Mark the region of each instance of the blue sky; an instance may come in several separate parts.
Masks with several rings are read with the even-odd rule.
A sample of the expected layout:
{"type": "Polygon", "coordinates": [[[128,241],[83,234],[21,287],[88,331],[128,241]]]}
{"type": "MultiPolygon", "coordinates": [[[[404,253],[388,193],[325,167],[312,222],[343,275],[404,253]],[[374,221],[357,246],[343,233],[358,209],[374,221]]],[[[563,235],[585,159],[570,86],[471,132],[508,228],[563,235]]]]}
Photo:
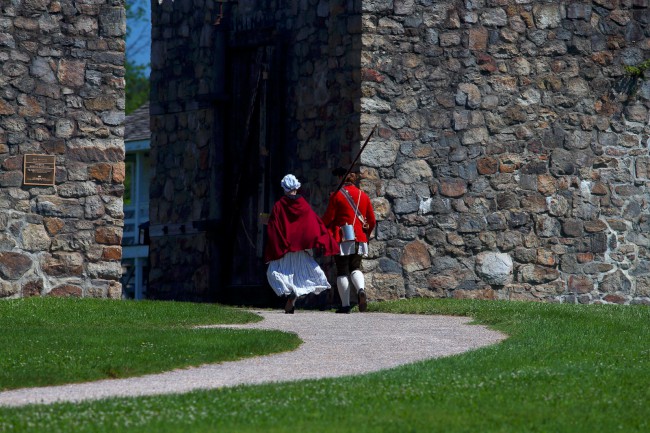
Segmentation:
{"type": "MultiPolygon", "coordinates": [[[[140,20],[128,20],[127,24],[130,30],[130,34],[126,41],[127,46],[127,50],[126,54],[128,59],[139,65],[148,65],[150,62],[151,28],[151,23],[150,2],[147,0],[128,0],[131,5],[139,5],[145,9],[144,17],[140,20]]],[[[149,67],[146,72],[149,73],[149,67]]]]}

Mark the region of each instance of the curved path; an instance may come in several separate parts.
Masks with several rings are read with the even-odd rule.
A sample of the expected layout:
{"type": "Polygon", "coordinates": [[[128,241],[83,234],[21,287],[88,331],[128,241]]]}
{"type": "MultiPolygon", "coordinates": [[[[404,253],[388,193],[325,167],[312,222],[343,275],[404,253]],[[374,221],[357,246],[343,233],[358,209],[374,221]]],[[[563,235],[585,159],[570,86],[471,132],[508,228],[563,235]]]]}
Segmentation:
{"type": "Polygon", "coordinates": [[[371,313],[342,315],[329,312],[298,311],[293,315],[287,315],[280,311],[256,311],[265,319],[258,323],[228,327],[247,329],[275,329],[297,333],[304,343],[294,351],[218,364],[213,364],[132,378],[104,380],[95,382],[38,388],[29,388],[0,392],[0,406],[19,406],[29,404],[46,404],[65,401],[71,402],[112,397],[182,393],[200,389],[212,389],[243,384],[255,384],[360,374],[389,368],[426,359],[452,355],[499,342],[507,336],[482,326],[468,324],[472,319],[464,317],[371,313]]]}

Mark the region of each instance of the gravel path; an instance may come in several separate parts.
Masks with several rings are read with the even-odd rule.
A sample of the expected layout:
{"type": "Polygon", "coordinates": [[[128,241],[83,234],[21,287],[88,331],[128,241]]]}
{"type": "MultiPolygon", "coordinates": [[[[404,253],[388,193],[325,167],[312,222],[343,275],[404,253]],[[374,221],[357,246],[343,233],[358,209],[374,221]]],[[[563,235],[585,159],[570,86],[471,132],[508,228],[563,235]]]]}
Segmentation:
{"type": "Polygon", "coordinates": [[[328,312],[298,311],[293,315],[287,315],[280,311],[257,311],[265,320],[254,324],[231,326],[236,328],[275,329],[297,333],[304,343],[294,351],[218,364],[213,364],[132,378],[104,380],[95,382],[38,388],[29,388],[0,392],[0,406],[19,406],[29,404],[46,404],[65,401],[73,402],[119,396],[138,396],[187,392],[200,389],[212,389],[243,384],[251,384],[321,378],[360,374],[389,368],[426,359],[451,355],[499,342],[507,336],[479,325],[469,325],[471,318],[461,317],[373,313],[341,315],[328,312]]]}

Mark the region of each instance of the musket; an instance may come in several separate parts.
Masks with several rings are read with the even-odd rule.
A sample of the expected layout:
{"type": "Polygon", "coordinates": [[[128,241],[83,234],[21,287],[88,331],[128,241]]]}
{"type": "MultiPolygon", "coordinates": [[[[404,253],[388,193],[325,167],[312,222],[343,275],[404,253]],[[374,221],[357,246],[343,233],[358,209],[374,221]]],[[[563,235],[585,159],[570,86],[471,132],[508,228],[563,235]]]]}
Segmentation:
{"type": "Polygon", "coordinates": [[[361,154],[369,142],[371,137],[379,125],[377,123],[372,129],[366,139],[363,145],[348,169],[344,175],[341,182],[338,186],[334,192],[335,195],[343,186],[346,178],[351,171],[357,161],[360,157],[361,154]]]}

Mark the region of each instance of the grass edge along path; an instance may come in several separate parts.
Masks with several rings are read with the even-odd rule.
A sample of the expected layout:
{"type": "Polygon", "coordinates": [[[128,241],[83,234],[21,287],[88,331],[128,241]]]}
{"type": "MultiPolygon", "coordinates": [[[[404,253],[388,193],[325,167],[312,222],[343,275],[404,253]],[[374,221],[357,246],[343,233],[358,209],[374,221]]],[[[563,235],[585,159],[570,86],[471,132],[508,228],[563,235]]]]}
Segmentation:
{"type": "Polygon", "coordinates": [[[191,433],[218,432],[478,432],[650,432],[650,407],[647,400],[650,381],[650,308],[642,306],[589,306],[487,301],[413,299],[402,301],[371,304],[371,310],[398,313],[467,315],[511,336],[501,343],[456,356],[426,361],[362,376],[193,392],[189,394],[27,407],[12,409],[0,408],[0,425],[13,432],[186,432],[191,433]]]}
{"type": "Polygon", "coordinates": [[[0,301],[0,390],[91,381],[109,378],[124,378],[210,363],[216,363],[296,349],[301,342],[297,335],[277,331],[222,329],[194,329],[196,325],[219,324],[237,324],[258,321],[262,318],[251,312],[215,304],[202,304],[181,302],[43,298],[0,301]]]}

